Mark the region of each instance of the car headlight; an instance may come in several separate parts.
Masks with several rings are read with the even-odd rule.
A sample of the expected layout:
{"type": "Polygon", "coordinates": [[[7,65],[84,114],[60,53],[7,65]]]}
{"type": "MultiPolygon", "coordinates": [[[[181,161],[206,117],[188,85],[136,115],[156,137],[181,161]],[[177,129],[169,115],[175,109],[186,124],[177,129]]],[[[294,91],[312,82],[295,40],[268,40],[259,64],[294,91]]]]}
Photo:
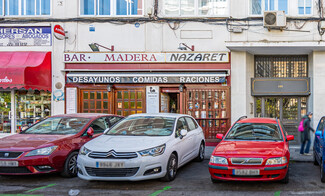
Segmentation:
{"type": "Polygon", "coordinates": [[[211,156],[210,161],[211,163],[220,164],[228,165],[228,162],[226,158],[222,157],[215,156],[211,156]]]}
{"type": "Polygon", "coordinates": [[[92,151],[86,148],[87,147],[82,147],[79,152],[80,155],[86,155],[92,151]]]}
{"type": "Polygon", "coordinates": [[[271,165],[286,164],[287,162],[287,158],[285,157],[279,157],[277,158],[270,158],[267,160],[266,165],[271,165]]]}
{"type": "Polygon", "coordinates": [[[25,155],[25,156],[29,157],[27,156],[32,156],[45,155],[49,155],[59,146],[50,146],[52,147],[47,147],[34,150],[25,155]]]}
{"type": "Polygon", "coordinates": [[[164,143],[163,145],[148,149],[137,152],[142,156],[157,156],[163,154],[165,150],[166,145],[164,143]]]}

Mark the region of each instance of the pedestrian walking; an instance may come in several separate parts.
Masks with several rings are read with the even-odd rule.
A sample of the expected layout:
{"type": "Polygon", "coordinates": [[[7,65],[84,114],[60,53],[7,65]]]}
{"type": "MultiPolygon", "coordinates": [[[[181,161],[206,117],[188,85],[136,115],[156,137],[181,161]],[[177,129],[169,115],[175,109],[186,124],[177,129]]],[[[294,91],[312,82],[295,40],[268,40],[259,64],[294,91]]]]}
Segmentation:
{"type": "Polygon", "coordinates": [[[311,141],[310,135],[310,131],[315,132],[315,131],[310,125],[311,119],[313,114],[312,112],[308,112],[303,118],[304,119],[303,124],[304,131],[299,133],[301,133],[301,145],[300,154],[303,155],[312,155],[309,153],[311,141]],[[305,149],[305,145],[307,143],[306,147],[305,149]]]}

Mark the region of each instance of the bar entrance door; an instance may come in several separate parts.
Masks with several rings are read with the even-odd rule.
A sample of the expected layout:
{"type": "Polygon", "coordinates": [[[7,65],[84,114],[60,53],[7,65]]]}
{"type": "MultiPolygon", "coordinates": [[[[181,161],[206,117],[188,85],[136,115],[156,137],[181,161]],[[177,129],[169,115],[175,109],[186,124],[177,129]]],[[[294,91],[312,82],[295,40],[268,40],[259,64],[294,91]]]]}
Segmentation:
{"type": "Polygon", "coordinates": [[[259,97],[255,99],[255,117],[264,117],[277,118],[281,120],[285,129],[289,135],[294,135],[295,139],[294,143],[298,144],[299,142],[298,133],[297,129],[302,116],[306,114],[307,110],[307,97],[259,97]]]}

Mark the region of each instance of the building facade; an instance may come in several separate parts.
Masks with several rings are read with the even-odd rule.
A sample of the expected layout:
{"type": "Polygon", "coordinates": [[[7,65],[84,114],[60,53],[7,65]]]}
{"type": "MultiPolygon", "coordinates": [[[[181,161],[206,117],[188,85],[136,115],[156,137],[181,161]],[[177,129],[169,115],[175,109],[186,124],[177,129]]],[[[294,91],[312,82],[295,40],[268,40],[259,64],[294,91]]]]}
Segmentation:
{"type": "MultiPolygon", "coordinates": [[[[16,37],[2,41],[1,52],[15,52],[46,51],[51,52],[51,87],[42,91],[39,87],[16,87],[1,86],[1,93],[10,93],[12,99],[15,93],[23,90],[50,96],[50,105],[40,107],[44,116],[64,113],[81,112],[104,112],[125,115],[147,112],[177,112],[190,114],[197,119],[206,132],[206,138],[215,142],[215,133],[223,133],[241,116],[254,116],[277,117],[281,120],[289,133],[296,133],[298,123],[302,115],[309,111],[314,111],[314,125],[322,115],[322,96],[325,92],[322,84],[324,79],[323,59],[325,55],[323,13],[323,2],[319,0],[196,0],[185,0],[181,1],[169,0],[110,0],[76,0],[66,1],[60,0],[28,1],[2,1],[1,8],[4,19],[1,23],[2,28],[24,28],[39,27],[50,28],[50,42],[30,36],[30,43],[25,45],[27,38],[16,37]],[[55,38],[60,32],[54,29],[56,25],[61,25],[61,37],[55,38]]],[[[16,109],[21,101],[16,101],[4,115],[13,116],[7,119],[12,131],[19,129],[18,118],[25,116],[16,109]]],[[[19,34],[14,30],[0,32],[3,37],[19,34]]],[[[43,117],[33,113],[35,119],[43,117]]]]}

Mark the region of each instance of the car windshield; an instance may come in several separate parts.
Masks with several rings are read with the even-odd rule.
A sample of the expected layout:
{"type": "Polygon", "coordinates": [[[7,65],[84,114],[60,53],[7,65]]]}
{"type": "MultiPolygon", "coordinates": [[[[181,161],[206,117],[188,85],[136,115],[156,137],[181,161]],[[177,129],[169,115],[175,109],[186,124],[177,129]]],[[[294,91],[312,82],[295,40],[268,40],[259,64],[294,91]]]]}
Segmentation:
{"type": "Polygon", "coordinates": [[[89,118],[69,117],[52,117],[45,119],[45,120],[38,123],[24,131],[23,134],[55,134],[66,135],[75,134],[81,131],[81,130],[90,120],[89,118]]]}
{"type": "Polygon", "coordinates": [[[150,116],[137,116],[135,117],[130,117],[126,118],[120,122],[107,132],[106,131],[106,135],[126,135],[131,136],[129,135],[136,136],[168,136],[172,134],[175,121],[175,118],[166,117],[150,116]]]}
{"type": "Polygon", "coordinates": [[[280,141],[282,140],[282,136],[281,132],[276,124],[266,123],[236,123],[232,128],[227,135],[225,139],[229,139],[248,140],[267,140],[280,141]]]}

